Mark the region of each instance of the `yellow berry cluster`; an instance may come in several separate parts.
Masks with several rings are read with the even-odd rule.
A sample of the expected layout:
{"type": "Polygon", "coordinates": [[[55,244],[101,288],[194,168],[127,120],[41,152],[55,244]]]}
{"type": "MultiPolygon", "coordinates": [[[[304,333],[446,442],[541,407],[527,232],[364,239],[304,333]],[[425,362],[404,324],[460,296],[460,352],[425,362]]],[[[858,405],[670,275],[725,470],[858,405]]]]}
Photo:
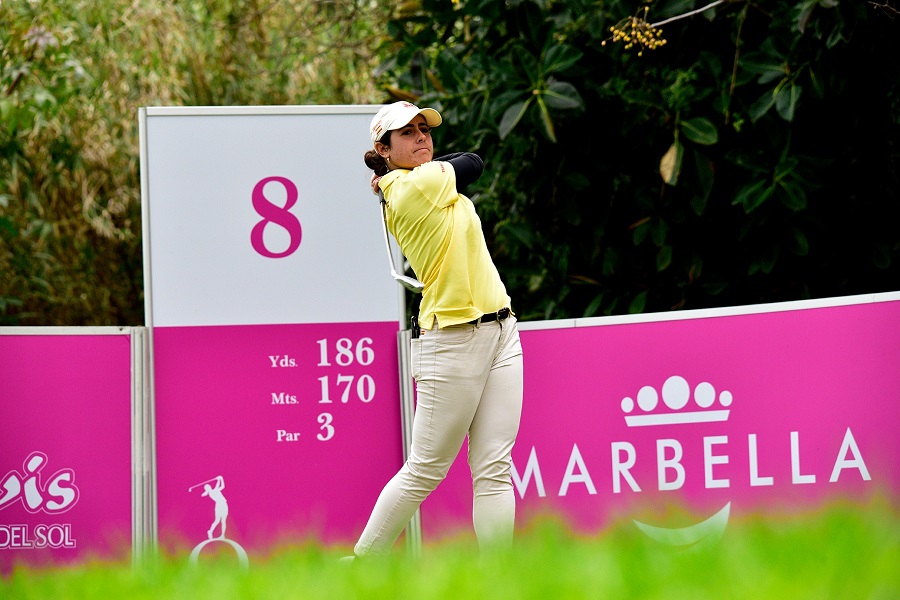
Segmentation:
{"type": "MultiPolygon", "coordinates": [[[[654,27],[647,22],[646,18],[649,8],[645,6],[641,16],[640,12],[635,16],[629,17],[610,27],[612,35],[610,39],[614,42],[624,42],[626,51],[637,45],[639,47],[638,56],[642,56],[644,49],[656,49],[666,44],[666,40],[662,38],[662,30],[654,27]]],[[[600,43],[605,46],[607,39],[600,43]]]]}

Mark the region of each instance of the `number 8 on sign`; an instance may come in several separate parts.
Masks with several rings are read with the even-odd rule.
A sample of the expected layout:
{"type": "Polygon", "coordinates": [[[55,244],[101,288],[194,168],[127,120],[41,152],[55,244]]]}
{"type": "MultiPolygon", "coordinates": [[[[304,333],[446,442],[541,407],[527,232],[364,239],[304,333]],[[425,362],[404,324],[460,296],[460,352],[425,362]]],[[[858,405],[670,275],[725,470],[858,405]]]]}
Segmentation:
{"type": "Polygon", "coordinates": [[[254,209],[263,219],[254,225],[250,236],[251,244],[255,251],[266,258],[280,258],[288,256],[297,250],[301,242],[302,230],[299,220],[290,210],[296,203],[298,198],[298,191],[296,185],[289,179],[277,176],[272,176],[261,180],[255,186],[252,193],[252,201],[254,209]],[[279,226],[288,232],[290,242],[287,248],[280,252],[273,252],[265,245],[264,231],[269,222],[279,226]],[[286,199],[283,206],[278,206],[265,197],[264,190],[266,183],[274,182],[282,185],[286,193],[286,199]]]}

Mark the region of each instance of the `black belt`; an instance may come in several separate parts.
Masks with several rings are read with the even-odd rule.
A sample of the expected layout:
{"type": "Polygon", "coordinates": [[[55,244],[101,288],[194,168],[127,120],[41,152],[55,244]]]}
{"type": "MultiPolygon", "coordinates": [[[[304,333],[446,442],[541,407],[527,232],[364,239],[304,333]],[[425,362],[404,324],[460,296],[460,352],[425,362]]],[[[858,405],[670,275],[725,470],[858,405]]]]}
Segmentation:
{"type": "Polygon", "coordinates": [[[485,323],[496,321],[500,321],[504,320],[509,317],[510,313],[511,312],[509,308],[503,308],[497,312],[484,314],[479,318],[473,320],[468,323],[474,325],[480,323],[478,322],[485,323]]]}

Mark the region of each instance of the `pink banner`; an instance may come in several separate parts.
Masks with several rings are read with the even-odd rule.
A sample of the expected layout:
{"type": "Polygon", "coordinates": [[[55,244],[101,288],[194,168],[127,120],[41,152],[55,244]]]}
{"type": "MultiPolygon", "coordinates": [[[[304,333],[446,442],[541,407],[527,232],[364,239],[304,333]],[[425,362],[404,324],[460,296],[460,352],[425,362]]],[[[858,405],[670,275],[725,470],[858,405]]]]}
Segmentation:
{"type": "Polygon", "coordinates": [[[279,544],[313,540],[354,543],[381,488],[402,463],[397,349],[398,322],[374,323],[168,327],[154,329],[159,529],[161,542],[170,549],[193,547],[192,559],[198,559],[208,545],[226,544],[244,560],[255,550],[267,550],[279,544]]]}
{"type": "Polygon", "coordinates": [[[0,337],[0,501],[0,572],[8,573],[15,564],[44,565],[82,561],[93,557],[126,558],[131,550],[131,344],[129,335],[4,335],[0,337]]]}
{"type": "MultiPolygon", "coordinates": [[[[900,301],[669,321],[522,331],[525,358],[525,400],[521,431],[513,454],[520,523],[539,513],[558,513],[581,532],[596,532],[615,519],[631,518],[650,536],[673,543],[694,543],[712,529],[723,529],[729,515],[777,509],[804,510],[838,497],[864,500],[878,493],[895,495],[900,489],[900,441],[895,428],[900,416],[900,301]],[[672,516],[687,509],[693,516],[672,516]]],[[[422,507],[425,540],[471,528],[471,483],[463,452],[446,480],[422,507]]]]}

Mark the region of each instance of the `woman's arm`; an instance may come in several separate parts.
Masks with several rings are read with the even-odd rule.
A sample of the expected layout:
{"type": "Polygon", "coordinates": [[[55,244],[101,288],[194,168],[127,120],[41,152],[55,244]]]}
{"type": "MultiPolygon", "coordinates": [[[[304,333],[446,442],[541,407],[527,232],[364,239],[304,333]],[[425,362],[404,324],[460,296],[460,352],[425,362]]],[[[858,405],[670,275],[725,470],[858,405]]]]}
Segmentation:
{"type": "Polygon", "coordinates": [[[456,178],[456,187],[459,192],[463,192],[468,185],[476,181],[482,174],[484,165],[482,160],[477,154],[466,152],[459,152],[439,157],[434,160],[438,161],[449,162],[453,167],[456,178]]]}

